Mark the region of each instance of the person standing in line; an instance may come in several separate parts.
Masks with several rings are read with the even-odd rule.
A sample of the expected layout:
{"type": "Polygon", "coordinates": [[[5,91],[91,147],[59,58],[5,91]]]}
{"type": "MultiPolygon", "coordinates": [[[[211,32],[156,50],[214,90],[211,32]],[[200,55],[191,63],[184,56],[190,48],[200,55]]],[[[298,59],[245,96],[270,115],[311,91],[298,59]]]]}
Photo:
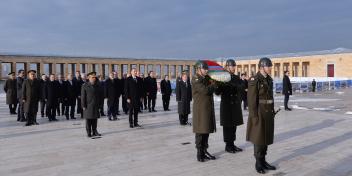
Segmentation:
{"type": "Polygon", "coordinates": [[[47,76],[44,74],[42,74],[40,82],[41,88],[40,101],[40,105],[41,117],[43,118],[47,116],[48,114],[48,113],[45,100],[45,89],[47,81],[47,76]]]}
{"type": "Polygon", "coordinates": [[[114,74],[113,72],[109,74],[109,78],[106,79],[105,84],[105,89],[104,94],[105,92],[105,98],[107,98],[108,111],[107,112],[108,120],[112,121],[113,120],[119,120],[117,117],[118,96],[118,90],[117,92],[118,87],[118,83],[116,79],[114,78],[114,74]]]}
{"type": "Polygon", "coordinates": [[[73,80],[75,83],[76,84],[75,93],[77,96],[75,101],[77,101],[77,114],[81,114],[81,118],[83,118],[83,114],[80,112],[82,112],[81,101],[81,90],[82,86],[86,81],[87,83],[86,79],[86,75],[82,73],[81,75],[80,71],[76,71],[75,75],[75,79],[74,77],[73,80]]]}
{"type": "Polygon", "coordinates": [[[190,113],[190,103],[192,100],[192,91],[191,84],[189,84],[188,77],[188,76],[185,72],[181,74],[181,79],[176,85],[176,100],[178,103],[178,110],[180,125],[185,125],[189,124],[188,120],[188,116],[190,113]]]}
{"type": "Polygon", "coordinates": [[[48,116],[49,121],[57,121],[56,116],[56,112],[58,104],[59,96],[59,83],[55,80],[55,76],[54,74],[50,74],[49,77],[49,79],[45,85],[45,99],[48,116]]]}
{"type": "Polygon", "coordinates": [[[149,75],[146,79],[147,84],[146,91],[147,89],[148,102],[148,106],[149,112],[158,112],[155,109],[156,100],[157,96],[157,81],[155,77],[155,75],[153,71],[151,71],[150,70],[149,75]]]}
{"type": "Polygon", "coordinates": [[[18,116],[17,121],[25,122],[26,120],[24,112],[24,109],[22,99],[22,89],[25,75],[25,71],[21,69],[21,70],[18,71],[17,84],[16,82],[17,86],[17,92],[18,108],[18,112],[17,110],[18,116]]]}
{"type": "Polygon", "coordinates": [[[27,79],[24,81],[22,89],[22,100],[24,108],[24,111],[26,115],[27,122],[24,126],[38,125],[36,118],[38,110],[38,104],[41,97],[42,92],[41,85],[40,81],[36,78],[36,71],[33,70],[29,70],[27,79]]]}
{"type": "Polygon", "coordinates": [[[6,94],[6,104],[8,105],[9,109],[11,115],[17,114],[16,111],[18,101],[17,98],[17,81],[16,77],[15,72],[12,72],[8,74],[9,78],[6,81],[4,85],[4,91],[6,94]]]}
{"type": "Polygon", "coordinates": [[[92,137],[101,136],[101,135],[97,130],[97,124],[98,120],[100,117],[100,109],[103,97],[101,93],[101,89],[99,86],[99,84],[96,76],[96,72],[91,72],[87,74],[88,78],[88,82],[87,82],[82,85],[81,94],[81,101],[83,113],[83,116],[86,120],[86,125],[87,137],[92,137]]]}
{"type": "Polygon", "coordinates": [[[59,84],[59,97],[57,109],[57,114],[58,116],[66,114],[65,113],[65,107],[66,107],[65,103],[67,96],[67,89],[65,81],[62,75],[60,74],[57,75],[57,80],[59,84]]]}
{"type": "Polygon", "coordinates": [[[169,78],[168,74],[167,76],[166,74],[163,80],[162,80],[160,84],[162,96],[162,99],[164,111],[170,111],[169,107],[171,92],[172,94],[171,84],[169,78]]]}
{"type": "MultiPolygon", "coordinates": [[[[66,107],[65,108],[65,114],[66,120],[73,119],[77,119],[74,117],[76,102],[76,100],[78,96],[77,91],[77,87],[79,87],[78,82],[76,81],[74,81],[72,74],[68,74],[67,76],[67,80],[65,83],[66,90],[65,93],[66,93],[65,102],[66,107]]],[[[82,114],[81,112],[81,116],[82,118],[82,114]]],[[[80,101],[79,104],[81,103],[80,101]]],[[[80,93],[79,94],[80,96],[80,93]]]]}
{"type": "Polygon", "coordinates": [[[142,79],[137,77],[137,73],[136,69],[132,69],[131,72],[131,76],[126,79],[125,84],[125,94],[129,108],[129,120],[130,128],[139,127],[141,127],[138,122],[138,114],[140,106],[140,102],[142,101],[142,95],[140,89],[141,91],[142,85],[142,79]]]}

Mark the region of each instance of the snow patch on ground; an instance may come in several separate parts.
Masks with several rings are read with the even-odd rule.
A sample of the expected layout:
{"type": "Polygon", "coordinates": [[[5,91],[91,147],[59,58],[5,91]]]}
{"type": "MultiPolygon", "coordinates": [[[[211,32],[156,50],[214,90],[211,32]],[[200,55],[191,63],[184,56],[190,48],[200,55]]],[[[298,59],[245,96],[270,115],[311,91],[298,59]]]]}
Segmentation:
{"type": "Polygon", "coordinates": [[[349,111],[344,114],[351,115],[352,115],[352,111],[349,111]]]}

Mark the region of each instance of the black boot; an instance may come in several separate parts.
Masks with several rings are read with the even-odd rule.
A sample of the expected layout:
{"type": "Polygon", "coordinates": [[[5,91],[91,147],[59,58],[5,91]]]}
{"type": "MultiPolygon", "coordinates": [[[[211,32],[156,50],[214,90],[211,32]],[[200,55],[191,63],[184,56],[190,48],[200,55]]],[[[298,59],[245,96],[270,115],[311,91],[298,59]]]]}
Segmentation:
{"type": "Polygon", "coordinates": [[[264,157],[262,162],[265,169],[270,170],[276,170],[276,167],[271,165],[268,163],[267,162],[265,157],[264,157]]]}
{"type": "Polygon", "coordinates": [[[203,150],[205,155],[205,159],[214,160],[216,159],[216,157],[212,155],[209,153],[208,153],[207,149],[205,149],[203,150]]]}
{"type": "Polygon", "coordinates": [[[265,170],[263,169],[265,169],[262,162],[262,159],[256,158],[255,168],[257,172],[257,173],[261,174],[265,174],[265,170]]]}
{"type": "Polygon", "coordinates": [[[202,149],[197,149],[197,160],[200,162],[204,162],[205,161],[205,157],[204,152],[202,149]]]}

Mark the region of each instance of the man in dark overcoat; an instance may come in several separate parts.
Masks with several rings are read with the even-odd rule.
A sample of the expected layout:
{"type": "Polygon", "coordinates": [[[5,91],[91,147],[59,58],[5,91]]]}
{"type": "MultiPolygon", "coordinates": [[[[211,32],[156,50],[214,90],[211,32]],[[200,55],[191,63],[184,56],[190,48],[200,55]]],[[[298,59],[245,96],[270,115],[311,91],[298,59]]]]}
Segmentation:
{"type": "Polygon", "coordinates": [[[17,82],[15,74],[15,72],[12,72],[8,74],[9,78],[5,81],[4,88],[4,90],[6,94],[6,103],[9,107],[10,115],[17,114],[16,111],[18,101],[17,98],[17,82]]]}
{"type": "MultiPolygon", "coordinates": [[[[65,100],[65,114],[66,120],[72,119],[76,119],[74,115],[75,112],[76,100],[78,96],[77,90],[76,92],[77,87],[81,87],[78,84],[80,83],[76,81],[74,81],[72,74],[68,74],[67,76],[67,80],[65,82],[66,93],[65,100]]],[[[79,104],[81,103],[80,101],[79,104]]],[[[80,96],[80,93],[79,94],[80,96]]]]}
{"type": "Polygon", "coordinates": [[[87,136],[90,137],[101,136],[101,135],[97,130],[97,122],[99,117],[100,119],[100,109],[103,97],[96,75],[96,72],[91,72],[87,74],[88,78],[89,81],[85,83],[82,85],[81,96],[81,101],[83,112],[83,116],[86,120],[86,126],[87,136]]]}
{"type": "Polygon", "coordinates": [[[146,88],[147,92],[146,93],[148,97],[148,106],[149,112],[158,112],[155,109],[156,100],[157,96],[157,89],[158,91],[157,85],[157,81],[155,77],[154,71],[150,71],[148,77],[146,79],[146,88]]]}
{"type": "Polygon", "coordinates": [[[183,72],[185,73],[182,73],[181,78],[176,85],[176,91],[175,89],[176,95],[176,100],[178,103],[178,110],[180,125],[187,125],[188,123],[188,116],[190,113],[190,103],[192,100],[192,91],[191,84],[189,84],[188,77],[187,73],[183,72]]]}
{"type": "Polygon", "coordinates": [[[59,87],[60,87],[59,83],[55,80],[55,76],[54,74],[50,74],[49,76],[49,80],[47,82],[45,86],[45,97],[48,116],[49,121],[57,121],[56,116],[56,112],[58,104],[59,98],[59,87]]]}
{"type": "Polygon", "coordinates": [[[18,115],[17,121],[25,122],[24,121],[26,120],[25,117],[23,104],[22,99],[22,88],[24,80],[25,75],[25,71],[21,69],[21,70],[18,71],[17,81],[16,85],[17,83],[17,93],[18,105],[18,109],[17,114],[18,112],[17,116],[18,115]]]}
{"type": "Polygon", "coordinates": [[[172,95],[171,83],[169,79],[169,76],[167,75],[165,75],[164,79],[161,81],[160,86],[161,90],[162,98],[163,107],[164,111],[170,111],[169,107],[170,99],[171,93],[172,95]]]}
{"type": "Polygon", "coordinates": [[[131,76],[126,79],[125,84],[125,94],[129,108],[129,120],[130,128],[139,127],[140,127],[139,123],[138,122],[138,114],[140,106],[140,102],[142,101],[142,94],[140,90],[142,89],[142,79],[136,76],[137,72],[136,69],[132,69],[131,72],[131,76]]]}
{"type": "Polygon", "coordinates": [[[26,126],[34,125],[38,125],[36,118],[38,110],[38,104],[41,97],[42,92],[41,85],[40,81],[36,78],[36,71],[31,69],[28,73],[27,79],[24,81],[22,89],[22,101],[24,104],[24,113],[25,111],[27,121],[26,126]]]}
{"type": "Polygon", "coordinates": [[[105,84],[105,89],[104,94],[105,92],[105,98],[107,98],[107,104],[108,108],[107,115],[109,120],[118,120],[117,116],[118,106],[118,85],[117,78],[116,80],[113,72],[109,74],[109,78],[106,79],[105,84]]]}

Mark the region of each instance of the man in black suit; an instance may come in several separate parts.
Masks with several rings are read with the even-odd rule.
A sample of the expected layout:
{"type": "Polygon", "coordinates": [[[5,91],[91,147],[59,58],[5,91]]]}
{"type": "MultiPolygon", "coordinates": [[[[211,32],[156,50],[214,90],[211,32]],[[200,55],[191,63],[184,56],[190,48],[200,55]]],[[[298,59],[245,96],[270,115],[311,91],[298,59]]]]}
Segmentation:
{"type": "Polygon", "coordinates": [[[40,87],[41,91],[40,98],[40,103],[41,117],[47,116],[47,111],[45,99],[45,88],[47,80],[47,76],[44,74],[42,74],[40,82],[40,87]]]}
{"type": "Polygon", "coordinates": [[[116,108],[115,106],[116,110],[116,115],[120,115],[119,104],[121,95],[123,94],[123,90],[124,88],[122,84],[122,80],[118,78],[117,72],[114,71],[113,73],[114,75],[114,80],[116,84],[115,90],[117,93],[116,97],[117,101],[116,108]]]}
{"type": "Polygon", "coordinates": [[[155,77],[155,75],[153,71],[151,71],[150,70],[149,75],[146,79],[146,87],[148,99],[148,106],[149,112],[158,112],[155,109],[156,100],[157,96],[157,81],[155,77]]]}
{"type": "Polygon", "coordinates": [[[312,92],[315,92],[316,88],[316,83],[315,79],[313,79],[312,84],[312,92]]]}
{"type": "Polygon", "coordinates": [[[241,96],[243,103],[243,109],[246,110],[247,110],[248,103],[247,100],[248,84],[248,82],[246,78],[246,74],[242,73],[244,74],[241,74],[241,83],[244,90],[242,92],[242,98],[241,96]]]}
{"type": "Polygon", "coordinates": [[[181,76],[181,79],[177,80],[178,81],[176,85],[176,100],[178,103],[178,110],[180,125],[185,125],[189,124],[188,121],[188,116],[190,113],[191,112],[190,107],[190,103],[192,100],[192,90],[191,85],[189,82],[188,76],[186,72],[183,72],[181,76]]]}
{"type": "Polygon", "coordinates": [[[83,114],[80,112],[82,112],[81,99],[81,89],[82,85],[86,82],[86,78],[85,75],[80,73],[80,71],[76,71],[75,75],[75,79],[74,77],[73,81],[76,82],[75,94],[77,95],[76,99],[77,103],[77,114],[81,114],[81,118],[83,118],[83,114]]]}
{"type": "Polygon", "coordinates": [[[66,100],[65,99],[67,96],[67,90],[66,83],[62,75],[60,73],[57,77],[57,80],[59,84],[59,97],[57,109],[57,114],[58,116],[63,115],[64,115],[65,111],[65,105],[66,107],[65,102],[66,100]]]}
{"type": "Polygon", "coordinates": [[[172,93],[171,85],[168,75],[165,75],[164,79],[161,81],[160,85],[162,96],[163,105],[164,111],[170,111],[169,106],[171,93],[172,93]]]}
{"type": "Polygon", "coordinates": [[[289,71],[284,71],[283,84],[283,92],[282,92],[284,96],[285,96],[284,101],[285,110],[287,111],[291,111],[290,107],[289,109],[288,106],[289,96],[292,95],[292,87],[289,77],[289,71]]]}
{"type": "Polygon", "coordinates": [[[23,84],[22,91],[22,101],[24,104],[24,113],[25,111],[27,121],[26,126],[27,126],[34,125],[32,124],[38,125],[37,120],[36,122],[36,117],[38,110],[38,103],[40,99],[41,90],[41,86],[40,82],[36,77],[36,71],[32,70],[28,71],[28,79],[25,80],[23,84]]]}
{"type": "Polygon", "coordinates": [[[106,79],[104,90],[105,88],[104,94],[105,92],[105,98],[107,98],[107,103],[108,109],[107,113],[109,121],[114,120],[120,120],[117,118],[118,102],[118,83],[116,78],[115,80],[115,76],[113,72],[109,74],[109,78],[106,79]]]}
{"type": "Polygon", "coordinates": [[[76,99],[78,95],[77,94],[77,87],[80,87],[78,86],[76,81],[74,81],[72,74],[68,74],[67,76],[67,80],[65,84],[66,90],[65,105],[66,105],[65,110],[65,115],[67,120],[69,120],[69,118],[73,119],[77,119],[74,116],[75,109],[76,103],[76,99]]]}
{"type": "Polygon", "coordinates": [[[131,76],[126,79],[125,84],[125,96],[127,100],[127,102],[129,106],[129,120],[130,128],[136,127],[140,127],[140,125],[138,123],[138,114],[140,106],[140,102],[142,101],[141,94],[142,82],[141,78],[138,78],[136,74],[138,74],[137,73],[136,69],[132,69],[131,72],[131,76]],[[133,118],[132,116],[133,114],[133,118]]]}
{"type": "Polygon", "coordinates": [[[18,116],[17,121],[25,122],[23,121],[25,121],[25,117],[24,112],[22,98],[22,88],[24,80],[25,74],[24,70],[20,70],[18,71],[17,84],[17,97],[19,105],[18,108],[18,116]]]}
{"type": "Polygon", "coordinates": [[[59,83],[55,80],[55,76],[54,74],[50,74],[49,76],[49,80],[46,82],[45,89],[45,100],[47,109],[48,117],[49,121],[57,121],[56,116],[56,112],[58,104],[59,94],[59,83]]]}
{"type": "Polygon", "coordinates": [[[142,91],[142,95],[143,101],[142,101],[140,106],[142,107],[139,109],[144,110],[142,109],[146,110],[147,108],[147,103],[148,99],[147,98],[146,91],[145,80],[146,80],[143,73],[142,74],[141,72],[140,77],[142,80],[142,87],[143,85],[142,91]]]}

